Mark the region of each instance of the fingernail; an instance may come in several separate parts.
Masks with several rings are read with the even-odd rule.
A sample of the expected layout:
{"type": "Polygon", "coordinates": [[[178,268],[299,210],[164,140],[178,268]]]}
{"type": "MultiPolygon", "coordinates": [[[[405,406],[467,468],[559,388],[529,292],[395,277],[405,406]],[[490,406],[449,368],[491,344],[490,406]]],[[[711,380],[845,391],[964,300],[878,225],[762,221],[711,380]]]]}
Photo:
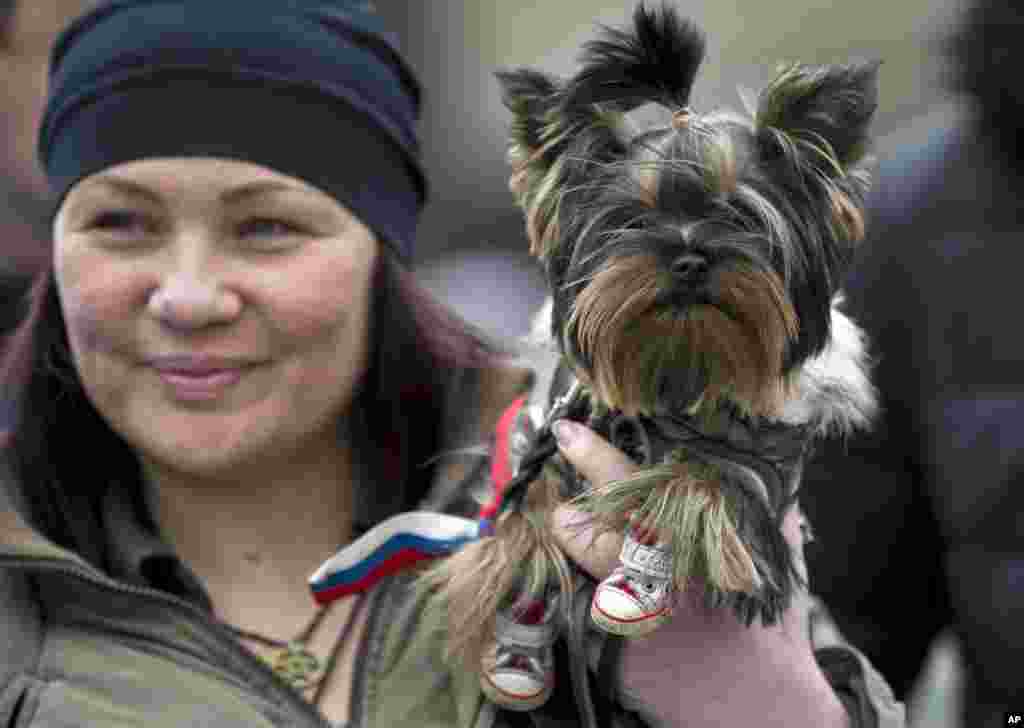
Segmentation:
{"type": "Polygon", "coordinates": [[[557,421],[552,424],[552,430],[559,445],[564,448],[570,446],[578,433],[578,426],[572,421],[562,419],[557,421]]]}

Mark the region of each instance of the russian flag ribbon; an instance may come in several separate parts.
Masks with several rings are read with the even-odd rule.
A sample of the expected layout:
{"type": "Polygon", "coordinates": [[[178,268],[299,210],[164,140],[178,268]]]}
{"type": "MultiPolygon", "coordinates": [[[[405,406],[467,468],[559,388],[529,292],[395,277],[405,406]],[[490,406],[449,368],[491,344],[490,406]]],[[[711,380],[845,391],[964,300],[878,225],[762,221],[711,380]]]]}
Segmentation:
{"type": "Polygon", "coordinates": [[[509,447],[510,435],[520,411],[525,403],[525,398],[518,398],[504,411],[497,424],[491,471],[494,493],[491,502],[483,506],[476,520],[428,511],[413,511],[397,514],[375,526],[321,565],[309,580],[314,599],[321,605],[353,593],[368,590],[385,577],[401,571],[417,562],[450,554],[469,542],[493,534],[493,521],[499,511],[505,486],[512,478],[509,447]]]}
{"type": "Polygon", "coordinates": [[[478,521],[446,514],[426,511],[411,511],[398,514],[379,523],[325,562],[313,573],[309,580],[314,599],[318,604],[326,604],[349,594],[368,590],[385,577],[403,570],[414,563],[449,554],[479,537],[478,521]]]}

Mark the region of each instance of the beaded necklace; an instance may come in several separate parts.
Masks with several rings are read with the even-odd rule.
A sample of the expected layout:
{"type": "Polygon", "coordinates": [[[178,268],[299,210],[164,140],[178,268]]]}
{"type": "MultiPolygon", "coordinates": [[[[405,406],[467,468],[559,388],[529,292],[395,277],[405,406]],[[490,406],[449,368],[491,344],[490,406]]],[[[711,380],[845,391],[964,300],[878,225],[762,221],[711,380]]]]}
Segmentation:
{"type": "Polygon", "coordinates": [[[315,705],[319,705],[342,650],[347,641],[366,602],[364,592],[357,592],[353,598],[353,605],[340,634],[331,649],[326,661],[322,661],[307,648],[335,601],[331,602],[317,610],[310,621],[296,637],[286,642],[228,624],[225,625],[239,637],[274,649],[272,655],[261,657],[279,678],[300,692],[315,690],[310,700],[315,705]]]}

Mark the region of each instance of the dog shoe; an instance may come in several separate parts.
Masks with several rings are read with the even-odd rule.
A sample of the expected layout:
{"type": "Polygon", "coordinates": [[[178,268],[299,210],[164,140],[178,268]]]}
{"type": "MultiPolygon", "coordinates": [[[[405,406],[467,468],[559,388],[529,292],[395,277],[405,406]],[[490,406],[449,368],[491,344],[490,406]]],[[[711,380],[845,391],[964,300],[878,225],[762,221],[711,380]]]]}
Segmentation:
{"type": "Polygon", "coordinates": [[[591,606],[591,617],[597,626],[608,633],[630,637],[642,636],[653,631],[671,616],[674,597],[671,557],[667,550],[638,529],[628,527],[620,556],[620,565],[596,589],[591,606]]]}
{"type": "Polygon", "coordinates": [[[481,687],[485,695],[496,704],[513,711],[526,711],[542,706],[551,695],[555,682],[554,660],[552,646],[557,637],[556,618],[558,597],[548,600],[535,600],[518,603],[510,609],[500,612],[496,615],[495,642],[486,649],[482,659],[481,687]]]}

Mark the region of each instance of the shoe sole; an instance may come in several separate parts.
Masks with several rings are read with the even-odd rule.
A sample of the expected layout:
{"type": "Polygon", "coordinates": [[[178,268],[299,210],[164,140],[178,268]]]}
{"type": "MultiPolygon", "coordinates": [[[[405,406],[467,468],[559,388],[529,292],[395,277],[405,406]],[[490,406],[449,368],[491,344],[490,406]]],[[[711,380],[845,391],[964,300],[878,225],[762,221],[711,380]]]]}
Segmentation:
{"type": "Polygon", "coordinates": [[[635,620],[622,620],[606,613],[599,608],[596,602],[592,602],[590,612],[591,618],[599,628],[608,633],[626,637],[637,637],[646,635],[654,631],[672,615],[667,609],[651,616],[635,620]]]}
{"type": "Polygon", "coordinates": [[[529,696],[522,696],[506,692],[496,685],[485,674],[480,677],[480,686],[486,697],[494,703],[509,710],[522,712],[538,708],[548,701],[553,691],[553,685],[549,685],[538,694],[529,696]]]}

